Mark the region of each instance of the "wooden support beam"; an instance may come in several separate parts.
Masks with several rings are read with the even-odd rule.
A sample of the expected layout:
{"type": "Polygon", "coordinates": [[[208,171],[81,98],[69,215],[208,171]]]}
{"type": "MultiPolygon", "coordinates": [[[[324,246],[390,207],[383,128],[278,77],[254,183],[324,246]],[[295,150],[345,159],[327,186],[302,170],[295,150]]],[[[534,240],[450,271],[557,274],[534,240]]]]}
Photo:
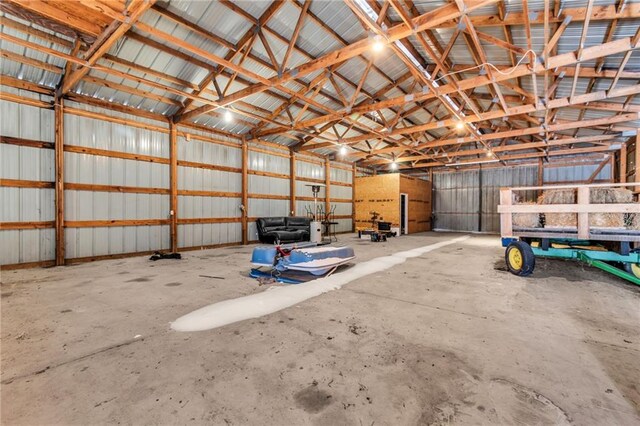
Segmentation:
{"type": "MultiPolygon", "coordinates": [[[[596,169],[594,171],[589,178],[588,178],[586,183],[590,184],[593,183],[598,175],[609,162],[612,157],[612,155],[608,156],[606,156],[596,169]]],[[[613,168],[611,172],[613,176],[613,168]]]]}
{"type": "MultiPolygon", "coordinates": [[[[316,71],[347,60],[360,55],[370,48],[370,41],[366,38],[342,48],[333,51],[290,70],[269,79],[265,79],[259,76],[251,76],[257,83],[236,92],[220,100],[220,105],[227,105],[255,94],[263,92],[271,87],[278,86],[294,79],[299,78],[316,71]]],[[[454,4],[447,4],[417,17],[412,19],[413,27],[410,27],[403,23],[390,28],[387,33],[387,39],[390,43],[407,37],[420,31],[431,28],[460,16],[461,13],[454,4]]],[[[467,14],[476,9],[498,2],[498,0],[467,0],[466,5],[467,14]]],[[[204,105],[180,116],[179,120],[184,121],[205,113],[215,108],[209,105],[204,105]]],[[[216,59],[216,62],[233,69],[229,64],[225,64],[216,59]]],[[[145,31],[154,29],[146,26],[145,31]]],[[[197,51],[191,52],[200,55],[197,51]]]]}
{"type": "Polygon", "coordinates": [[[330,180],[331,174],[331,164],[328,155],[325,159],[325,216],[330,212],[331,206],[330,194],[331,178],[330,180]]]}
{"type": "MultiPolygon", "coordinates": [[[[637,135],[635,143],[635,170],[634,172],[635,178],[634,182],[640,182],[640,128],[637,133],[637,135]]],[[[640,193],[640,186],[635,186],[634,192],[636,193],[640,193]]]]}
{"type": "Polygon", "coordinates": [[[352,227],[351,232],[355,232],[356,213],[355,194],[355,190],[357,171],[357,166],[355,162],[353,162],[352,165],[352,186],[351,184],[352,199],[351,203],[352,207],[352,227]]]}
{"type": "MultiPolygon", "coordinates": [[[[479,76],[460,81],[455,84],[451,83],[440,86],[437,93],[420,91],[409,94],[414,102],[436,98],[445,94],[452,94],[462,90],[466,90],[490,84],[494,81],[498,82],[528,75],[548,69],[576,64],[579,61],[574,51],[549,58],[544,67],[539,64],[530,65],[526,64],[513,67],[508,75],[496,74],[493,80],[485,76],[479,76]]],[[[333,120],[340,119],[352,114],[359,114],[402,105],[407,102],[407,94],[353,108],[349,113],[345,111],[339,111],[300,122],[298,128],[310,127],[333,120]]],[[[616,41],[586,48],[582,52],[583,60],[589,60],[618,53],[626,52],[632,49],[631,38],[627,37],[616,41]]],[[[397,128],[386,136],[394,136],[400,134],[412,133],[409,129],[421,131],[437,128],[443,121],[438,121],[419,126],[411,126],[403,128],[397,128]]],[[[574,97],[572,101],[567,100],[563,105],[558,105],[559,101],[555,100],[549,103],[549,108],[556,108],[560,106],[567,106],[571,103],[580,103],[580,99],[585,99],[593,96],[593,94],[587,94],[574,97]]],[[[541,104],[534,104],[509,109],[529,112],[546,109],[541,104]]],[[[271,135],[292,130],[284,127],[261,132],[257,136],[271,135]]],[[[374,132],[357,137],[349,138],[348,143],[378,137],[374,132]]],[[[483,119],[494,118],[505,113],[492,111],[483,114],[483,119]]],[[[602,92],[599,98],[590,99],[589,102],[600,100],[604,97],[618,93],[617,91],[602,92]]],[[[464,121],[481,121],[468,116],[464,121]]],[[[445,125],[451,125],[452,120],[444,120],[445,125]]]]}
{"type": "Polygon", "coordinates": [[[243,140],[242,145],[242,190],[241,188],[242,194],[242,244],[245,245],[248,243],[248,238],[247,234],[248,230],[248,159],[248,142],[245,140],[243,140]]]}
{"type": "Polygon", "coordinates": [[[296,216],[297,209],[296,208],[296,153],[290,148],[290,174],[289,178],[290,182],[290,204],[289,208],[291,216],[296,216]]]}
{"type": "Polygon", "coordinates": [[[65,255],[65,237],[64,230],[65,226],[64,201],[64,100],[59,96],[55,97],[54,115],[55,141],[54,145],[55,155],[55,178],[54,182],[55,188],[55,242],[55,262],[56,266],[60,266],[64,265],[65,255]]]}
{"type": "Polygon", "coordinates": [[[626,183],[627,179],[627,143],[624,143],[621,148],[619,158],[620,163],[619,168],[619,183],[626,183]]]}
{"type": "Polygon", "coordinates": [[[288,62],[297,40],[300,32],[304,24],[305,19],[310,5],[312,0],[305,0],[303,7],[301,11],[293,33],[291,37],[287,50],[280,66],[280,73],[284,72],[287,67],[288,62]]]}
{"type": "Polygon", "coordinates": [[[169,126],[170,144],[170,225],[170,232],[171,252],[177,252],[178,248],[178,233],[177,229],[178,219],[178,181],[178,160],[177,137],[177,126],[174,122],[170,122],[169,126]]]}
{"type": "Polygon", "coordinates": [[[124,21],[114,20],[98,37],[94,43],[84,55],[86,66],[82,66],[64,78],[64,80],[61,85],[61,94],[65,94],[89,72],[91,66],[95,65],[98,60],[114,45],[153,4],[156,0],[132,0],[127,9],[123,17],[124,21]]]}

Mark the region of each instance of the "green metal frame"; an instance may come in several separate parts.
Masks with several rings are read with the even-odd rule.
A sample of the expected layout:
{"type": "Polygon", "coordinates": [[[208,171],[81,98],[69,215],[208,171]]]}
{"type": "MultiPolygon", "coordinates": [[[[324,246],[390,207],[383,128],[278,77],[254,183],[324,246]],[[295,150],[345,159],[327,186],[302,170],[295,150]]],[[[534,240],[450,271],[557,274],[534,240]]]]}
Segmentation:
{"type": "MultiPolygon", "coordinates": [[[[548,248],[546,251],[539,247],[531,247],[534,254],[537,257],[559,258],[566,259],[573,259],[581,261],[636,284],[640,286],[640,279],[631,274],[605,262],[633,263],[640,264],[640,252],[632,252],[627,255],[622,255],[616,252],[581,249],[577,247],[565,248],[548,248]]],[[[572,242],[572,244],[579,245],[579,242],[572,242]]]]}

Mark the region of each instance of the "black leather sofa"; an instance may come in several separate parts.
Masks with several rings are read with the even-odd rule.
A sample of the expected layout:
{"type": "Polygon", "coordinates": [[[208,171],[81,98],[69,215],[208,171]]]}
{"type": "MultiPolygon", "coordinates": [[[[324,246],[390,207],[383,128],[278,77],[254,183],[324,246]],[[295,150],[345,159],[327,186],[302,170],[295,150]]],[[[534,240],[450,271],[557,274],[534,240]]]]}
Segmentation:
{"type": "Polygon", "coordinates": [[[260,242],[269,244],[278,243],[286,243],[310,241],[310,219],[305,217],[271,217],[267,218],[257,218],[257,229],[260,242]]]}

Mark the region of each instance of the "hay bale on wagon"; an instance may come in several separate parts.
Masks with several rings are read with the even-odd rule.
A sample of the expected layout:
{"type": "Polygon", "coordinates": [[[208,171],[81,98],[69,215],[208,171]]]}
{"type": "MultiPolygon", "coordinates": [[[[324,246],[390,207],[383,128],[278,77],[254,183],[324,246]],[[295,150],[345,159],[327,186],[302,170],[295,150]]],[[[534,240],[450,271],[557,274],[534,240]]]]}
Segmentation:
{"type": "MultiPolygon", "coordinates": [[[[549,190],[544,190],[542,194],[538,199],[538,204],[576,204],[576,189],[551,189],[549,190]]],[[[573,213],[545,213],[545,227],[554,228],[558,228],[577,227],[577,214],[573,213]]]]}
{"type": "MultiPolygon", "coordinates": [[[[621,188],[590,188],[590,202],[594,204],[610,204],[629,203],[633,202],[633,193],[627,189],[621,188]]],[[[589,215],[590,226],[602,228],[625,228],[625,213],[595,213],[589,215]]]]}
{"type": "MultiPolygon", "coordinates": [[[[590,202],[593,204],[605,204],[628,203],[633,202],[633,195],[631,191],[623,188],[590,188],[590,202]]],[[[542,191],[543,193],[539,198],[539,204],[575,204],[577,200],[577,191],[574,189],[554,189],[542,191]]],[[[604,228],[625,228],[625,215],[622,213],[594,213],[589,215],[589,222],[591,227],[604,228]]],[[[545,216],[545,226],[550,228],[557,227],[561,228],[570,227],[577,227],[577,214],[571,213],[547,213],[545,216]]]]}
{"type": "MultiPolygon", "coordinates": [[[[542,227],[540,215],[539,213],[513,213],[512,216],[512,223],[514,227],[519,228],[537,228],[542,227]]],[[[523,205],[535,205],[538,203],[532,202],[519,202],[516,204],[523,205]]]]}
{"type": "Polygon", "coordinates": [[[640,214],[636,213],[632,213],[634,214],[629,214],[626,219],[627,219],[627,225],[629,229],[633,230],[640,231],[640,214]]]}

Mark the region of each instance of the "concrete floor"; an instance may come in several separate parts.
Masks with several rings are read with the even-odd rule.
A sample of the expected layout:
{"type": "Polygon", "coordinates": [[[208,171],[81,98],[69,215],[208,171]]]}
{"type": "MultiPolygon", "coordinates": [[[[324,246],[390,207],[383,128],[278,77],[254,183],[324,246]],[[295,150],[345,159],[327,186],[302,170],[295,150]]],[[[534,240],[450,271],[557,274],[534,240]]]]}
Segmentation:
{"type": "MultiPolygon", "coordinates": [[[[539,260],[533,279],[519,278],[503,271],[502,250],[497,237],[475,236],[463,242],[450,245],[272,315],[203,332],[181,333],[170,330],[169,322],[204,305],[267,290],[246,276],[251,247],[236,247],[185,253],[185,259],[151,262],[142,257],[57,268],[2,272],[2,390],[2,424],[333,424],[377,425],[424,424],[640,424],[640,289],[588,267],[569,262],[539,260]]],[[[431,233],[401,237],[378,245],[342,235],[341,242],[353,244],[359,261],[452,238],[457,235],[431,233]]]]}

